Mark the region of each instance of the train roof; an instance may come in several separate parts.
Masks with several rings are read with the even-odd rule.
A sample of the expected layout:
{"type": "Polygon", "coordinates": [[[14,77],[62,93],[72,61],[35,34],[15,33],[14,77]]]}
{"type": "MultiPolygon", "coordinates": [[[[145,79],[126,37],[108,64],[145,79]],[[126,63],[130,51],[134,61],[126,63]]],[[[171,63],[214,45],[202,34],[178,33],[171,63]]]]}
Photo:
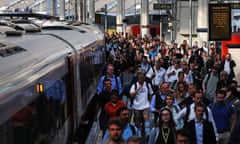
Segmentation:
{"type": "Polygon", "coordinates": [[[83,30],[79,28],[75,27],[78,30],[55,30],[57,29],[49,30],[43,30],[42,33],[34,34],[26,34],[19,36],[12,36],[0,35],[0,82],[1,80],[0,87],[8,84],[9,80],[16,79],[23,74],[31,73],[31,72],[36,71],[37,67],[41,68],[41,66],[49,65],[50,62],[54,60],[62,57],[70,52],[75,48],[79,52],[82,48],[90,45],[101,39],[102,34],[97,32],[93,32],[88,29],[83,30]],[[21,72],[22,74],[18,74],[21,72]]]}
{"type": "MultiPolygon", "coordinates": [[[[55,59],[61,58],[71,50],[68,49],[69,45],[53,36],[47,35],[24,35],[22,36],[15,36],[13,37],[1,36],[0,45],[0,78],[1,84],[0,82],[0,87],[4,87],[10,84],[9,81],[13,81],[18,78],[23,77],[40,70],[47,65],[48,65],[55,59]]],[[[3,90],[7,89],[0,89],[0,94],[3,90]]]]}
{"type": "Polygon", "coordinates": [[[50,15],[49,15],[37,13],[20,12],[0,12],[0,17],[16,17],[20,18],[18,17],[27,18],[31,18],[46,19],[56,19],[58,18],[50,15]]]}
{"type": "Polygon", "coordinates": [[[95,27],[91,25],[74,26],[70,25],[65,25],[59,24],[61,25],[47,26],[43,27],[42,29],[42,33],[51,34],[53,34],[67,41],[73,45],[74,45],[77,50],[79,50],[83,47],[85,47],[94,42],[101,41],[103,40],[104,36],[102,32],[96,27],[95,27]]]}

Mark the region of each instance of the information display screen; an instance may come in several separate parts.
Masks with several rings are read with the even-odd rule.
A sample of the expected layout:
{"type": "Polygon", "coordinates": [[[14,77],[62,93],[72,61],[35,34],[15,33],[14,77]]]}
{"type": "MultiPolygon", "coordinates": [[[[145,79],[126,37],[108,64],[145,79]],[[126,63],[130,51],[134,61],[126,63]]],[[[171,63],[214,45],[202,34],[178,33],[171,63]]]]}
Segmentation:
{"type": "Polygon", "coordinates": [[[231,5],[229,4],[209,4],[209,40],[212,41],[230,40],[231,38],[231,5]]]}

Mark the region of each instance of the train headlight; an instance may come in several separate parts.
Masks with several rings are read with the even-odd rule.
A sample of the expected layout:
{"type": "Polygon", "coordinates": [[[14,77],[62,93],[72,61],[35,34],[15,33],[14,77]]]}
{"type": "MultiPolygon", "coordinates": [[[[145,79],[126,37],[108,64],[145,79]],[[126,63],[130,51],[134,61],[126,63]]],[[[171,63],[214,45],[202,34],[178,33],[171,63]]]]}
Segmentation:
{"type": "Polygon", "coordinates": [[[36,86],[36,91],[39,93],[43,93],[44,88],[42,83],[38,83],[36,86]]]}

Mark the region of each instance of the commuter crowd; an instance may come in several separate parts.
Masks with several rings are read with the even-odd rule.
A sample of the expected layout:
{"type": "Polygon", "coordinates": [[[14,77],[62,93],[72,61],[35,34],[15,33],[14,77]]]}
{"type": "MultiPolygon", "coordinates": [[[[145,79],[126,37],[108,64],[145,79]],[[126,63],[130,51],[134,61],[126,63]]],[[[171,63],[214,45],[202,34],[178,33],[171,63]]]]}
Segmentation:
{"type": "Polygon", "coordinates": [[[214,43],[209,44],[204,41],[200,44],[196,41],[191,47],[185,39],[181,44],[174,43],[168,44],[156,37],[124,36],[120,34],[105,34],[106,42],[105,46],[106,56],[106,64],[103,70],[103,74],[98,84],[96,99],[96,114],[95,119],[99,119],[99,123],[100,127],[103,132],[103,144],[143,144],[147,143],[152,144],[225,144],[240,144],[239,131],[240,127],[238,122],[240,118],[240,110],[239,93],[237,89],[238,84],[235,79],[234,68],[236,65],[229,52],[224,58],[222,58],[220,49],[216,47],[214,43]],[[99,118],[97,112],[101,109],[99,118]]]}

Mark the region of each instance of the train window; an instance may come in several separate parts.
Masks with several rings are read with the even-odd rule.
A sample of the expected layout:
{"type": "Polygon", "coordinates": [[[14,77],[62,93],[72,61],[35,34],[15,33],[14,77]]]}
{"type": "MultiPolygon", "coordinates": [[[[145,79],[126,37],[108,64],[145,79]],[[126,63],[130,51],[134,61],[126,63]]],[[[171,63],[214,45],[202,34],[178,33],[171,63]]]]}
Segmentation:
{"type": "Polygon", "coordinates": [[[11,143],[16,144],[22,144],[45,143],[51,143],[56,137],[61,138],[66,137],[68,131],[67,129],[70,121],[66,121],[69,114],[68,106],[68,102],[66,99],[66,95],[67,91],[65,78],[58,80],[52,80],[44,81],[43,84],[45,88],[43,92],[37,96],[37,98],[20,110],[15,114],[6,122],[0,126],[0,140],[1,144],[7,144],[11,143]]]}

